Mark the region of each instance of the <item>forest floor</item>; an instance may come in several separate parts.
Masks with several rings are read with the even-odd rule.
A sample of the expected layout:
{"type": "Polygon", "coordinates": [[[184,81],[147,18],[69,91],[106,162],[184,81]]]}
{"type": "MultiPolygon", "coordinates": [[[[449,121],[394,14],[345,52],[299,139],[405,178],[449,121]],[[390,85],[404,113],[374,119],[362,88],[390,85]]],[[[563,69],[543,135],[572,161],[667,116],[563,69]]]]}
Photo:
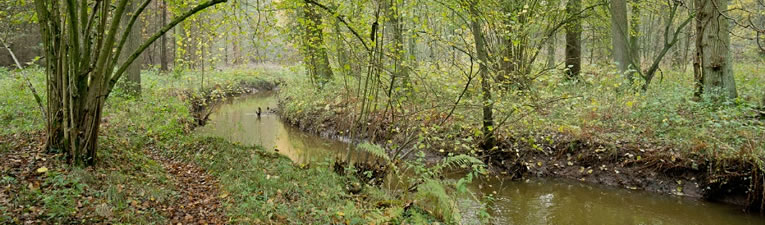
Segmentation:
{"type": "MultiPolygon", "coordinates": [[[[182,78],[148,72],[144,74],[143,92],[140,98],[125,95],[117,91],[107,102],[100,136],[97,166],[85,168],[69,166],[62,153],[49,153],[44,150],[44,137],[37,107],[20,79],[8,74],[0,74],[0,92],[9,94],[0,96],[0,115],[4,128],[0,133],[0,210],[0,224],[270,224],[306,223],[319,224],[382,221],[399,218],[385,217],[392,208],[379,207],[379,202],[390,202],[390,196],[373,187],[365,188],[360,192],[349,193],[348,184],[354,178],[336,174],[332,171],[329,162],[308,167],[295,165],[285,157],[256,146],[242,146],[217,138],[201,137],[193,134],[193,128],[200,125],[199,117],[208,114],[211,106],[227,97],[255,92],[257,88],[273,87],[274,79],[264,71],[245,70],[222,73],[207,78],[204,91],[199,91],[202,82],[193,74],[184,74],[182,78]]],[[[40,71],[32,71],[34,84],[41,88],[42,78],[40,71]]]]}
{"type": "Polygon", "coordinates": [[[684,73],[672,72],[646,92],[619,91],[618,75],[604,69],[590,68],[580,84],[567,84],[555,78],[541,78],[537,92],[526,97],[505,96],[495,102],[495,118],[498,123],[509,121],[496,129],[497,147],[490,150],[480,150],[480,95],[469,91],[463,102],[464,106],[455,108],[452,117],[446,116],[460,92],[448,88],[465,86],[458,80],[449,80],[438,74],[426,74],[415,79],[425,84],[439,84],[442,89],[434,88],[413,91],[412,95],[396,99],[399,108],[393,115],[382,98],[379,110],[372,110],[363,121],[354,123],[352,119],[361,100],[346,84],[359,82],[352,76],[323,88],[337,91],[327,94],[316,94],[309,83],[299,79],[287,79],[281,89],[282,117],[302,129],[329,137],[342,136],[347,137],[351,128],[366,123],[367,131],[356,138],[374,141],[388,149],[395,149],[415,137],[419,141],[409,147],[423,150],[432,155],[471,154],[483,160],[496,175],[512,178],[556,177],[639,190],[700,198],[740,205],[751,210],[762,209],[765,203],[765,166],[765,122],[757,116],[762,84],[765,78],[756,65],[741,65],[736,70],[740,98],[734,102],[719,103],[712,100],[693,101],[690,96],[692,83],[684,73]]]}

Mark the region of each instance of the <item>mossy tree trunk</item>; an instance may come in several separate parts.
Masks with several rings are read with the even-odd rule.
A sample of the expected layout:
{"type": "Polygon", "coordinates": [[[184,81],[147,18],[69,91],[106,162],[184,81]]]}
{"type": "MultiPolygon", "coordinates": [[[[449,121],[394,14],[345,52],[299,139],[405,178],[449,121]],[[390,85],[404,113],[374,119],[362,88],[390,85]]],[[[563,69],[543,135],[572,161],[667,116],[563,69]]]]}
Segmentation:
{"type": "Polygon", "coordinates": [[[331,80],[333,76],[330,66],[326,47],[324,41],[322,19],[321,15],[318,11],[317,6],[310,4],[305,4],[302,13],[303,18],[302,22],[305,29],[304,43],[303,50],[305,61],[307,65],[309,74],[314,81],[321,86],[331,80]]]}
{"type": "Polygon", "coordinates": [[[639,70],[641,65],[640,46],[640,41],[641,31],[640,33],[641,9],[640,0],[633,0],[631,4],[631,11],[629,25],[630,29],[629,34],[629,51],[631,63],[633,69],[639,70]]]}

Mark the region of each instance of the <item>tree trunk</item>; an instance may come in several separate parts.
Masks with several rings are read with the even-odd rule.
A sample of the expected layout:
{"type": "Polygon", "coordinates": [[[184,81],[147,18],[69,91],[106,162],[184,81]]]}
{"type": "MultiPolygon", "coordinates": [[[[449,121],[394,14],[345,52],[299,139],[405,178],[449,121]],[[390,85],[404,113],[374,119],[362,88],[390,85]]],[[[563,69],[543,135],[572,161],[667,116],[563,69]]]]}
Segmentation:
{"type": "Polygon", "coordinates": [[[554,68],[556,63],[555,61],[555,57],[557,40],[557,34],[555,33],[551,35],[550,36],[550,40],[548,41],[547,50],[547,58],[546,67],[549,68],[554,68]]]}
{"type": "Polygon", "coordinates": [[[342,30],[340,24],[339,20],[334,20],[335,40],[337,47],[336,49],[337,53],[337,58],[338,68],[343,76],[347,76],[351,74],[351,63],[348,56],[347,49],[340,46],[346,46],[343,42],[342,30]]]}
{"type": "MultiPolygon", "coordinates": [[[[567,69],[566,73],[569,80],[577,80],[581,70],[581,38],[582,30],[581,19],[577,19],[566,25],[566,43],[565,58],[567,69]]],[[[581,10],[581,0],[569,0],[566,5],[566,14],[569,16],[577,16],[581,10]]]]}
{"type": "Polygon", "coordinates": [[[710,94],[713,96],[723,96],[729,99],[737,98],[737,94],[730,55],[729,21],[727,19],[727,12],[728,0],[695,0],[697,13],[696,22],[697,35],[696,44],[696,53],[694,65],[695,89],[695,96],[698,100],[705,94],[710,94]]]}
{"type": "Polygon", "coordinates": [[[481,82],[483,118],[482,125],[482,131],[484,136],[484,140],[481,147],[486,150],[493,148],[495,145],[495,139],[493,133],[494,128],[493,111],[493,107],[490,82],[491,78],[488,69],[489,58],[482,28],[479,20],[480,16],[475,4],[470,4],[471,31],[475,40],[475,46],[479,64],[479,74],[481,82]]]}
{"type": "MultiPolygon", "coordinates": [[[[409,69],[406,65],[406,55],[404,51],[403,26],[401,22],[401,15],[399,11],[401,7],[396,0],[391,1],[385,0],[387,5],[388,20],[388,26],[392,28],[393,38],[393,59],[395,62],[394,79],[402,79],[402,87],[406,87],[409,80],[409,69]]],[[[395,85],[393,80],[390,89],[393,90],[395,85]]]]}
{"type": "MultiPolygon", "coordinates": [[[[130,64],[126,72],[126,80],[121,84],[126,91],[126,92],[132,95],[140,95],[141,91],[141,78],[140,74],[142,59],[140,56],[130,64]]],[[[142,28],[142,22],[139,17],[132,26],[138,29],[134,29],[124,38],[127,38],[124,49],[120,56],[119,63],[121,64],[127,61],[131,53],[137,49],[142,41],[140,26],[142,28]]],[[[133,1],[128,3],[125,12],[122,17],[121,21],[122,21],[121,29],[125,29],[127,27],[131,17],[135,14],[138,7],[138,1],[133,1]]]]}
{"type": "Polygon", "coordinates": [[[138,47],[122,63],[118,63],[121,53],[135,22],[150,1],[143,1],[134,15],[130,17],[127,26],[120,27],[128,0],[118,0],[113,6],[110,1],[98,1],[90,8],[85,0],[76,5],[74,1],[64,2],[45,0],[35,0],[36,11],[43,43],[46,65],[46,89],[48,93],[47,149],[66,152],[68,161],[75,165],[93,165],[96,161],[96,153],[101,116],[105,101],[122,75],[127,71],[129,65],[156,40],[174,26],[190,16],[206,8],[226,0],[211,0],[201,4],[177,18],[138,47]],[[90,27],[85,21],[89,18],[97,18],[90,27]]]}
{"type": "MultiPolygon", "coordinates": [[[[160,69],[163,73],[169,71],[168,63],[167,46],[167,39],[166,35],[162,35],[160,42],[161,42],[160,51],[160,65],[161,63],[160,69]]],[[[161,26],[165,26],[167,22],[167,4],[165,0],[162,1],[161,14],[161,26]]]]}
{"type": "Polygon", "coordinates": [[[636,70],[640,70],[641,66],[640,47],[640,25],[641,17],[640,0],[633,0],[631,10],[630,20],[629,24],[630,28],[629,35],[629,62],[632,67],[636,70]]]}
{"type": "Polygon", "coordinates": [[[308,4],[303,7],[304,25],[306,34],[305,39],[304,53],[309,71],[309,75],[322,86],[332,79],[332,71],[330,67],[327,51],[324,42],[322,26],[322,20],[321,16],[314,5],[308,4]]]}
{"type": "Polygon", "coordinates": [[[626,80],[632,81],[632,75],[626,73],[632,63],[628,38],[629,36],[626,4],[626,0],[610,0],[611,20],[611,27],[613,51],[612,53],[613,59],[618,65],[620,71],[626,80]]]}

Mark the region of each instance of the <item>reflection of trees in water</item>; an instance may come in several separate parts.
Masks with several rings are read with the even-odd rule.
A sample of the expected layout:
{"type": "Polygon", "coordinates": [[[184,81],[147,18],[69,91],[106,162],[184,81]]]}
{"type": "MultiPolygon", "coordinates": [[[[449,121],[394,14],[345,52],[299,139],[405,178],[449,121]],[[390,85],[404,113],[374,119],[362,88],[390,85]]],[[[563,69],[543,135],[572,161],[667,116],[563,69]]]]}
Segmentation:
{"type": "MultiPolygon", "coordinates": [[[[640,192],[546,180],[538,180],[530,182],[505,182],[500,179],[483,179],[473,183],[472,191],[487,193],[496,192],[494,201],[487,205],[494,217],[493,224],[762,224],[762,218],[743,216],[735,210],[726,206],[640,192]],[[478,185],[484,186],[479,190],[478,185]]],[[[258,107],[273,107],[276,101],[272,96],[243,99],[223,106],[211,116],[211,122],[199,131],[247,145],[261,145],[267,149],[279,148],[280,152],[298,163],[304,163],[310,160],[323,160],[327,158],[341,156],[345,151],[347,145],[341,142],[324,139],[283,124],[276,115],[267,114],[258,119],[255,113],[258,107]]],[[[476,213],[478,202],[467,198],[463,213],[476,213]]],[[[354,159],[363,159],[364,155],[354,155],[354,159]]],[[[477,218],[468,214],[465,218],[477,218]]]]}
{"type": "Polygon", "coordinates": [[[763,218],[755,216],[745,216],[730,206],[702,202],[694,200],[639,191],[634,191],[605,187],[568,183],[564,181],[546,180],[539,180],[528,182],[512,182],[502,183],[502,179],[481,179],[472,184],[471,190],[488,194],[495,192],[493,201],[486,206],[494,217],[492,223],[497,224],[762,224],[763,218]]]}
{"type": "Polygon", "coordinates": [[[280,153],[287,156],[296,162],[307,162],[311,160],[323,160],[329,157],[335,157],[346,149],[345,145],[339,142],[325,139],[309,134],[288,126],[281,122],[277,115],[272,114],[268,111],[259,118],[256,113],[258,107],[265,108],[276,108],[276,98],[269,96],[253,96],[232,101],[225,105],[220,106],[211,117],[211,122],[200,132],[215,136],[223,137],[230,141],[248,145],[259,145],[268,150],[279,149],[280,153]]]}

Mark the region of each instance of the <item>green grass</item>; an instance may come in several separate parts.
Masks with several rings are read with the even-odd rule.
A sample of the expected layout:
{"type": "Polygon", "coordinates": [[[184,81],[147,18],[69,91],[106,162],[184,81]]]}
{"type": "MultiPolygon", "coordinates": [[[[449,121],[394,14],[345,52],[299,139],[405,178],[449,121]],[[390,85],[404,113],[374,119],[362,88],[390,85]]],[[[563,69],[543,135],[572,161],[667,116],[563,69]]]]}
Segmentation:
{"type": "MultiPolygon", "coordinates": [[[[196,152],[181,151],[173,154],[186,154],[185,158],[192,159],[220,179],[225,199],[225,206],[233,223],[250,224],[254,223],[309,224],[328,224],[348,220],[357,223],[364,220],[365,212],[377,210],[358,197],[348,194],[345,185],[348,178],[340,176],[329,170],[329,163],[319,164],[303,169],[293,166],[289,159],[274,153],[268,153],[260,147],[249,147],[232,144],[217,138],[190,137],[181,141],[180,149],[201,149],[196,152]]],[[[372,202],[377,200],[367,199],[372,202]]]]}
{"type": "MultiPolygon", "coordinates": [[[[7,210],[14,207],[24,207],[40,215],[33,218],[56,223],[83,223],[98,222],[134,224],[163,224],[168,222],[156,206],[171,200],[178,194],[177,185],[162,165],[146,154],[153,149],[160,154],[199,165],[219,180],[226,216],[233,223],[275,223],[320,224],[349,222],[357,224],[364,223],[383,215],[385,209],[377,209],[374,203],[390,198],[386,193],[374,188],[368,188],[360,195],[350,195],[344,185],[354,179],[338,175],[329,170],[328,164],[319,164],[306,168],[295,167],[288,159],[265,152],[262,148],[238,146],[219,139],[198,137],[190,134],[192,128],[189,101],[182,93],[202,94],[200,73],[160,74],[153,71],[145,71],[142,82],[143,90],[140,98],[124,95],[118,87],[106,102],[99,144],[97,167],[82,169],[66,165],[62,158],[53,158],[45,162],[50,171],[41,176],[34,176],[28,181],[19,181],[4,177],[0,181],[12,185],[10,202],[0,204],[0,223],[12,223],[22,215],[7,210]]],[[[0,155],[25,154],[12,149],[14,141],[34,143],[37,139],[32,138],[22,139],[23,134],[38,132],[43,128],[36,105],[23,85],[22,80],[14,78],[15,73],[3,72],[0,76],[0,92],[7,93],[0,96],[0,115],[4,129],[0,135],[12,142],[4,143],[0,155]]],[[[228,90],[244,83],[266,80],[276,81],[281,70],[235,70],[205,74],[205,90],[228,90]]],[[[43,75],[40,69],[26,70],[41,93],[43,75]]],[[[39,165],[21,169],[33,174],[39,165]]]]}
{"type": "MultiPolygon", "coordinates": [[[[14,134],[20,132],[27,132],[40,130],[44,127],[40,110],[22,77],[22,72],[12,72],[5,70],[0,70],[0,108],[0,121],[2,121],[3,129],[0,129],[0,135],[5,135],[14,134]]],[[[41,70],[37,68],[33,68],[25,71],[33,85],[44,100],[45,99],[44,84],[44,76],[41,70]]]]}

